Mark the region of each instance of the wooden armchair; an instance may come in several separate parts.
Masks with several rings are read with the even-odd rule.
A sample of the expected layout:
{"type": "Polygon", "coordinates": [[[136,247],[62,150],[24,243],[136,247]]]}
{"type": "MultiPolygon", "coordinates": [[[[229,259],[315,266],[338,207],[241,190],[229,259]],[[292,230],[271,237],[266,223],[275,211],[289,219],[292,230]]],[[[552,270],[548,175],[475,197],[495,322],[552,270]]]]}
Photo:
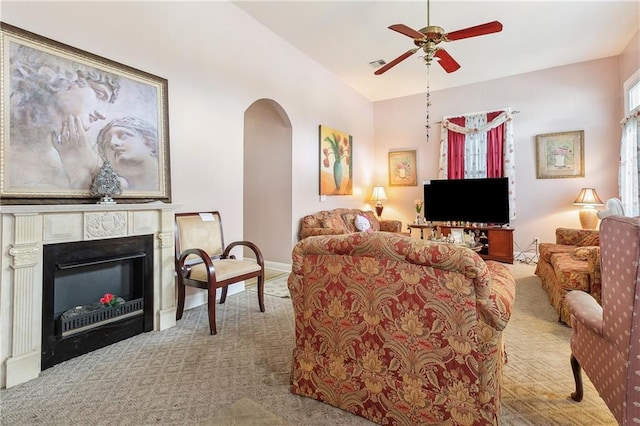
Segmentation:
{"type": "Polygon", "coordinates": [[[215,316],[216,290],[221,287],[220,303],[224,303],[227,295],[228,285],[256,277],[257,279],[258,299],[260,311],[264,313],[264,262],[262,253],[256,245],[248,241],[236,241],[225,247],[223,237],[223,231],[220,213],[216,211],[212,212],[176,213],[175,218],[175,247],[176,259],[175,264],[177,276],[178,300],[176,319],[180,320],[183,314],[185,297],[185,286],[206,289],[208,293],[208,309],[210,332],[213,336],[217,333],[215,316]],[[233,247],[248,247],[255,255],[255,260],[240,260],[230,253],[233,247]]]}

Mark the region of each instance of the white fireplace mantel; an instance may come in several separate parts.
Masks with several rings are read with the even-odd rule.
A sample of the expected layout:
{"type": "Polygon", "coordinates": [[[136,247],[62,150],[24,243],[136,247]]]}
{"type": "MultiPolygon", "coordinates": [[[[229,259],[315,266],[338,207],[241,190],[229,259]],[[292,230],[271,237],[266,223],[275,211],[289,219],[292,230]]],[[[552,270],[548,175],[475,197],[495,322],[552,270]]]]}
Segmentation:
{"type": "Polygon", "coordinates": [[[150,234],[154,235],[154,331],[163,330],[175,326],[174,231],[174,205],[158,202],[140,204],[126,204],[14,205],[0,206],[1,223],[0,234],[2,244],[0,294],[0,387],[11,387],[38,377],[41,370],[42,330],[42,307],[43,245],[58,243],[106,239],[150,234]]]}

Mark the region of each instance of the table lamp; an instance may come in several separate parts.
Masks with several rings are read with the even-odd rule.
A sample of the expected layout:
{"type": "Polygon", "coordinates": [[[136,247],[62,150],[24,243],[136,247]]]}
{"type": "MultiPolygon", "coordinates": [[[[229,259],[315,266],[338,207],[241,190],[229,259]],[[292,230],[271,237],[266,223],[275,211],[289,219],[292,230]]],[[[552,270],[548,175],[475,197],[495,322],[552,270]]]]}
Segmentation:
{"type": "Polygon", "coordinates": [[[379,219],[380,219],[383,209],[382,203],[388,201],[385,191],[384,187],[380,186],[373,187],[372,195],[370,201],[375,201],[375,207],[376,213],[379,219]]]}
{"type": "Polygon", "coordinates": [[[598,222],[597,212],[594,206],[603,205],[603,203],[597,194],[595,188],[582,188],[578,196],[573,203],[575,205],[579,205],[583,206],[579,213],[580,223],[583,229],[588,229],[590,230],[595,229],[598,222]]]}

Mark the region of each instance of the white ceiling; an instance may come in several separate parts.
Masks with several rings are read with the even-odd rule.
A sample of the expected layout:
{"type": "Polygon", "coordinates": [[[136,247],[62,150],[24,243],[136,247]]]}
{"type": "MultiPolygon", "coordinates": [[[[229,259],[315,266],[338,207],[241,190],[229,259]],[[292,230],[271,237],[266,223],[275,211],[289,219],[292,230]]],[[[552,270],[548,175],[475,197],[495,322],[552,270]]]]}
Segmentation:
{"type": "MultiPolygon", "coordinates": [[[[435,90],[495,79],[563,65],[619,55],[640,27],[640,0],[570,1],[476,1],[432,0],[430,4],[430,24],[439,26],[450,32],[496,20],[503,24],[503,32],[440,44],[462,67],[449,75],[435,62],[430,68],[429,79],[430,90],[435,90]]],[[[417,30],[427,25],[427,1],[364,0],[360,1],[240,1],[232,2],[298,49],[334,73],[346,83],[372,101],[381,100],[426,92],[427,68],[418,52],[382,75],[376,76],[370,62],[380,59],[389,62],[414,46],[412,39],[388,29],[389,24],[403,23],[417,30]]]]}

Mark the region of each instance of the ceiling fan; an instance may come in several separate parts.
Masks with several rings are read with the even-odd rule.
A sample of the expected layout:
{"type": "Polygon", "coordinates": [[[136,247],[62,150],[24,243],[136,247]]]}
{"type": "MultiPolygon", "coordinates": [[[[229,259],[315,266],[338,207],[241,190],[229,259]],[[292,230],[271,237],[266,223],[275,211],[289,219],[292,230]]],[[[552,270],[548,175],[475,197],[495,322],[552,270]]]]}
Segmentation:
{"type": "Polygon", "coordinates": [[[447,73],[454,72],[461,67],[446,50],[438,46],[439,43],[452,41],[499,32],[503,29],[501,22],[494,21],[479,25],[447,33],[446,33],[442,27],[430,25],[429,12],[429,0],[427,0],[427,26],[417,31],[403,24],[395,24],[388,27],[390,29],[412,38],[417,47],[409,50],[378,69],[374,73],[376,76],[382,74],[422,49],[426,55],[423,58],[428,67],[435,56],[438,60],[438,62],[447,73]]]}

